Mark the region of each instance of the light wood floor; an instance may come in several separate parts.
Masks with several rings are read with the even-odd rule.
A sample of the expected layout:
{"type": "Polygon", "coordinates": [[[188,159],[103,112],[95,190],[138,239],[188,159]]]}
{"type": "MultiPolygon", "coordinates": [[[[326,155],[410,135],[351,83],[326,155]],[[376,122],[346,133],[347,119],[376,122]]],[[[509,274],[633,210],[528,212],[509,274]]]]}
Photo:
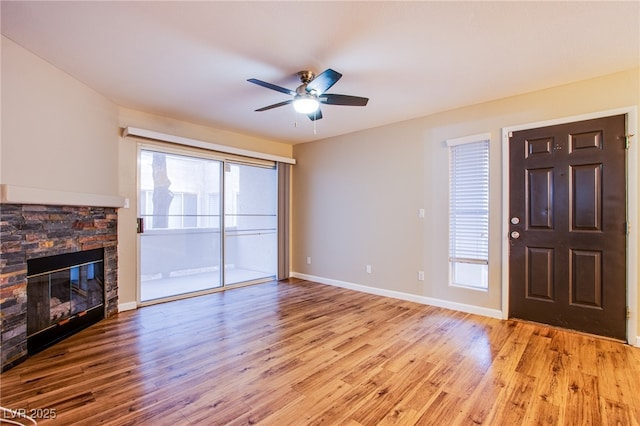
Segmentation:
{"type": "Polygon", "coordinates": [[[1,375],[1,406],[16,409],[55,409],[56,420],[38,419],[38,425],[234,425],[249,424],[272,425],[521,425],[540,424],[563,425],[640,425],[640,349],[603,339],[515,321],[502,321],[296,280],[256,285],[127,312],[105,320],[31,358],[1,375]]]}

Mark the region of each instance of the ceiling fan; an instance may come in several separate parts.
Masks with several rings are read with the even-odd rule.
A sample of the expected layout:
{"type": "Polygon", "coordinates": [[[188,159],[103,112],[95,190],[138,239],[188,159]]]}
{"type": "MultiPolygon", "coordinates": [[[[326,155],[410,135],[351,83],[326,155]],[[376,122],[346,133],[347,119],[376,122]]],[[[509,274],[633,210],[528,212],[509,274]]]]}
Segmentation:
{"type": "Polygon", "coordinates": [[[310,120],[314,121],[322,118],[322,112],[320,109],[320,104],[334,105],[359,106],[364,106],[368,103],[368,98],[339,94],[329,94],[325,92],[333,86],[343,75],[331,69],[327,69],[316,76],[312,71],[300,71],[297,74],[302,84],[294,90],[289,89],[253,78],[246,80],[257,85],[293,96],[294,98],[254,110],[259,112],[290,104],[293,104],[295,110],[308,116],[310,120]]]}

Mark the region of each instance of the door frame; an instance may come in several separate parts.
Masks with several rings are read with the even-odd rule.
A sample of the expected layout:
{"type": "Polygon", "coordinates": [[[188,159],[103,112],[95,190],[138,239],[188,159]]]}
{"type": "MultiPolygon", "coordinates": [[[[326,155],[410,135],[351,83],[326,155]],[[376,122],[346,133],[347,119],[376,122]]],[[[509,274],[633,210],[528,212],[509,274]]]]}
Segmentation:
{"type": "MultiPolygon", "coordinates": [[[[145,301],[141,300],[142,287],[141,276],[141,242],[142,234],[136,231],[136,303],[138,307],[146,306],[224,291],[228,289],[270,281],[272,278],[260,278],[239,283],[225,284],[225,261],[226,257],[225,248],[226,244],[225,205],[225,172],[227,164],[242,164],[259,167],[270,167],[268,163],[272,163],[275,169],[276,195],[276,205],[278,205],[278,163],[282,161],[256,157],[242,157],[231,152],[204,150],[195,145],[183,144],[172,144],[168,142],[150,140],[152,141],[138,141],[136,145],[136,193],[135,216],[139,217],[140,202],[141,166],[141,154],[144,150],[182,156],[211,160],[220,162],[220,185],[221,190],[220,207],[221,218],[220,225],[221,229],[220,254],[221,265],[220,278],[220,286],[145,301]]],[[[280,262],[279,257],[280,251],[276,248],[276,264],[275,279],[278,280],[278,269],[280,262]]],[[[276,222],[278,221],[278,211],[276,207],[276,222]]],[[[285,164],[295,164],[289,160],[285,164]]],[[[276,247],[278,243],[278,238],[276,238],[276,247]]]]}
{"type": "Polygon", "coordinates": [[[638,309],[640,308],[638,300],[638,248],[640,223],[635,223],[638,218],[638,198],[640,190],[638,179],[639,175],[638,154],[638,106],[630,106],[617,109],[610,110],[506,127],[501,129],[502,143],[502,223],[501,227],[502,249],[502,319],[508,319],[509,309],[509,198],[510,191],[509,182],[509,136],[511,132],[612,116],[626,114],[627,126],[626,131],[628,135],[635,135],[627,153],[627,216],[630,224],[627,241],[626,277],[627,281],[627,304],[630,314],[627,320],[627,342],[632,345],[640,347],[640,337],[638,333],[638,309]]]}

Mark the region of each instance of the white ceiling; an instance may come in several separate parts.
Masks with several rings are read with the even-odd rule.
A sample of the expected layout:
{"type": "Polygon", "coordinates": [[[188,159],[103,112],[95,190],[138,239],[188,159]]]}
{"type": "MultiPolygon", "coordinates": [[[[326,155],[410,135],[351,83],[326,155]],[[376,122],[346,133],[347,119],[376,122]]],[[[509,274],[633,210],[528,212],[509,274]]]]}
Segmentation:
{"type": "Polygon", "coordinates": [[[305,142],[423,116],[428,114],[638,67],[640,62],[640,2],[461,2],[335,1],[319,2],[112,1],[98,2],[76,1],[2,1],[1,17],[2,34],[106,96],[119,105],[192,122],[287,143],[305,142]],[[370,97],[367,107],[323,106],[324,118],[316,122],[316,131],[306,116],[294,114],[291,105],[259,113],[255,109],[287,99],[287,95],[246,82],[251,77],[294,89],[299,83],[295,72],[308,69],[317,73],[331,67],[344,75],[328,92],[370,97]]]}

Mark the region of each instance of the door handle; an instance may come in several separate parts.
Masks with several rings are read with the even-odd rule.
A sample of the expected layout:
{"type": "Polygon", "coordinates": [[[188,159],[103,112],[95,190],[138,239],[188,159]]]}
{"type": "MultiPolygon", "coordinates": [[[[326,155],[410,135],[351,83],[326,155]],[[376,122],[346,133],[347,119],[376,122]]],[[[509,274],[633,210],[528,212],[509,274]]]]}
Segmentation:
{"type": "Polygon", "coordinates": [[[520,233],[517,231],[512,231],[510,234],[511,238],[514,239],[518,239],[520,237],[520,233]]]}

